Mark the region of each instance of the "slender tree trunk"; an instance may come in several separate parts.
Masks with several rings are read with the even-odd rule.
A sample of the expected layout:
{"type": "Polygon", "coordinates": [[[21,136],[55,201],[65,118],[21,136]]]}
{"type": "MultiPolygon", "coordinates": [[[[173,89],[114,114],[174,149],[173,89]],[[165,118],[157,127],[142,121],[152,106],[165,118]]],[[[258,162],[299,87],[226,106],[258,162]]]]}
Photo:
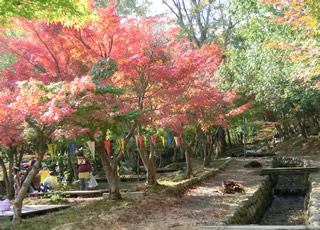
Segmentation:
{"type": "Polygon", "coordinates": [[[225,136],[224,131],[222,127],[219,127],[216,132],[216,138],[217,144],[216,142],[215,156],[216,160],[218,158],[224,157],[225,155],[225,136]]]}
{"type": "MultiPolygon", "coordinates": [[[[147,183],[150,185],[157,185],[157,179],[155,163],[154,157],[154,153],[151,148],[149,154],[148,152],[144,145],[140,146],[140,148],[138,147],[138,143],[136,143],[138,148],[139,154],[142,161],[147,172],[147,183]]],[[[150,143],[150,147],[151,146],[154,144],[150,143]]]]}
{"type": "Polygon", "coordinates": [[[187,144],[189,143],[184,143],[185,155],[186,161],[187,171],[187,175],[189,179],[192,175],[192,170],[191,155],[191,147],[187,144]]]}
{"type": "Polygon", "coordinates": [[[6,191],[7,196],[9,196],[10,192],[9,194],[9,179],[6,167],[4,162],[2,158],[0,158],[0,165],[2,169],[3,173],[3,177],[5,185],[6,191]]]}
{"type": "Polygon", "coordinates": [[[9,165],[8,172],[9,170],[8,177],[8,182],[7,195],[10,199],[14,198],[14,190],[13,186],[14,178],[13,174],[14,158],[14,150],[11,146],[9,150],[9,165]]]}
{"type": "Polygon", "coordinates": [[[23,147],[21,151],[20,151],[18,159],[16,163],[16,167],[19,167],[20,169],[20,165],[22,161],[23,155],[24,154],[23,147]]]}
{"type": "Polygon", "coordinates": [[[192,175],[192,170],[193,172],[192,168],[191,155],[191,151],[193,144],[194,146],[195,139],[195,135],[189,143],[186,141],[184,137],[181,140],[182,145],[185,150],[185,154],[187,169],[187,176],[190,178],[192,175]]]}
{"type": "Polygon", "coordinates": [[[283,132],[280,126],[278,125],[276,125],[276,128],[280,136],[280,137],[284,136],[283,132]]]}
{"type": "Polygon", "coordinates": [[[213,152],[214,146],[213,148],[214,144],[211,140],[209,143],[204,143],[205,149],[206,149],[204,159],[204,163],[203,161],[204,167],[210,167],[211,165],[211,157],[213,152]]]}
{"type": "Polygon", "coordinates": [[[122,198],[119,185],[118,165],[118,163],[116,157],[112,158],[107,155],[106,150],[103,146],[102,144],[96,146],[96,149],[102,161],[103,168],[107,179],[110,191],[109,192],[111,201],[112,200],[121,200],[122,198]]]}
{"type": "Polygon", "coordinates": [[[68,172],[67,181],[68,185],[72,185],[73,179],[73,178],[77,178],[75,166],[73,163],[72,158],[71,152],[67,150],[67,160],[68,158],[67,163],[68,172]]]}
{"type": "Polygon", "coordinates": [[[61,181],[64,177],[64,168],[63,157],[62,157],[64,154],[66,149],[64,146],[61,151],[61,155],[60,155],[58,163],[59,169],[59,175],[61,179],[61,181]]]}
{"type": "Polygon", "coordinates": [[[225,130],[227,130],[228,142],[229,146],[232,146],[231,136],[228,128],[225,130]]]}
{"type": "Polygon", "coordinates": [[[298,122],[299,127],[301,131],[301,133],[304,138],[308,138],[308,135],[304,124],[303,121],[299,121],[301,122],[298,122]]]}
{"type": "Polygon", "coordinates": [[[24,199],[29,189],[29,187],[35,175],[38,174],[44,154],[45,154],[46,141],[46,137],[43,133],[39,133],[40,145],[40,147],[36,163],[33,166],[27,177],[22,185],[17,197],[14,203],[13,207],[13,211],[14,213],[12,223],[13,221],[13,225],[21,224],[21,213],[23,202],[24,199]]]}
{"type": "MultiPolygon", "coordinates": [[[[136,144],[140,157],[147,172],[147,183],[150,185],[156,185],[158,184],[157,180],[157,176],[155,164],[155,156],[154,158],[155,150],[154,146],[151,139],[150,142],[150,151],[147,150],[145,145],[143,141],[140,147],[139,145],[139,141],[137,140],[136,140],[136,144]]],[[[138,125],[138,136],[142,136],[142,130],[141,125],[138,125]]]]}
{"type": "Polygon", "coordinates": [[[298,118],[298,125],[301,131],[301,133],[304,138],[308,138],[308,135],[305,127],[304,122],[299,116],[298,118]]]}
{"type": "Polygon", "coordinates": [[[178,158],[177,149],[175,145],[174,146],[174,154],[172,158],[172,162],[174,163],[177,162],[178,158]]]}

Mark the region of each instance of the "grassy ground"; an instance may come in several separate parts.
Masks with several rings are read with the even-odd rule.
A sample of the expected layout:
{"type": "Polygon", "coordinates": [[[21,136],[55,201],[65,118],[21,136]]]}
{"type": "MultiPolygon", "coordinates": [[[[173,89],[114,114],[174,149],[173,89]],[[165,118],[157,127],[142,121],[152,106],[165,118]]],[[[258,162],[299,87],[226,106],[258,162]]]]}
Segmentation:
{"type": "Polygon", "coordinates": [[[23,220],[23,224],[13,227],[10,221],[6,221],[0,224],[1,229],[32,229],[39,230],[48,229],[52,229],[57,226],[60,226],[66,223],[75,223],[79,222],[81,223],[89,217],[92,219],[101,214],[106,213],[115,208],[120,207],[127,206],[132,201],[128,200],[114,201],[104,200],[101,198],[97,199],[93,199],[89,202],[87,201],[69,208],[55,212],[50,212],[43,215],[25,219],[23,220]]]}

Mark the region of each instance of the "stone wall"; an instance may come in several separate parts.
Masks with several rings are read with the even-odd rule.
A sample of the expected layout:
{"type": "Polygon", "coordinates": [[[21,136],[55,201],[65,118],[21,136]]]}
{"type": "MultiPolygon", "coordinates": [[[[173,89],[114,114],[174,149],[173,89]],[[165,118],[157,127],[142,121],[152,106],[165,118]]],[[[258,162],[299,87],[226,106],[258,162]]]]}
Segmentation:
{"type": "Polygon", "coordinates": [[[270,176],[264,176],[264,177],[257,190],[252,194],[248,194],[248,197],[237,207],[232,216],[228,218],[224,221],[226,225],[238,225],[253,224],[257,224],[271,203],[272,201],[272,188],[274,185],[274,183],[270,176]]]}
{"type": "Polygon", "coordinates": [[[280,167],[304,167],[308,165],[308,161],[299,157],[293,156],[277,156],[272,159],[272,166],[273,168],[280,167]]]}
{"type": "Polygon", "coordinates": [[[318,173],[313,173],[309,175],[309,179],[310,185],[309,193],[308,214],[308,225],[313,226],[320,226],[320,178],[318,173]]]}

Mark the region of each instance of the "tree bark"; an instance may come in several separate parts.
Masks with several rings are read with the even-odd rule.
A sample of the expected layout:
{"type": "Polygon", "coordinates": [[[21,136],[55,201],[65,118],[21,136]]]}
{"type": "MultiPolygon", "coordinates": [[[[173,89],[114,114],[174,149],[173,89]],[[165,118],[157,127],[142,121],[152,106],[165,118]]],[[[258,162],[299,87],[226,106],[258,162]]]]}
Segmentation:
{"type": "Polygon", "coordinates": [[[211,165],[211,157],[213,152],[214,146],[213,148],[214,144],[212,141],[208,143],[207,144],[204,140],[204,150],[205,148],[204,155],[204,163],[203,161],[204,167],[210,167],[211,165]]]}
{"type": "Polygon", "coordinates": [[[0,165],[2,169],[3,173],[3,177],[5,185],[6,191],[7,196],[9,196],[10,192],[9,191],[9,179],[6,167],[4,162],[2,158],[0,158],[0,165]]]}
{"type": "Polygon", "coordinates": [[[225,130],[227,130],[228,142],[229,146],[232,146],[231,136],[228,128],[225,130]]]}
{"type": "MultiPolygon", "coordinates": [[[[110,194],[109,198],[112,200],[121,200],[122,198],[120,191],[119,183],[118,166],[119,163],[121,158],[119,159],[118,160],[116,156],[111,159],[111,157],[107,155],[107,152],[102,142],[98,144],[96,144],[96,149],[102,161],[102,165],[108,182],[109,188],[109,194],[110,194]]],[[[105,139],[104,137],[103,140],[105,139]]]]}
{"type": "Polygon", "coordinates": [[[216,141],[215,156],[216,160],[218,158],[220,158],[225,156],[225,135],[224,131],[222,127],[219,127],[216,132],[216,141]]]}
{"type": "Polygon", "coordinates": [[[183,137],[181,141],[185,150],[185,154],[187,170],[187,175],[189,179],[192,175],[192,170],[191,155],[190,157],[191,153],[192,142],[188,143],[184,139],[183,137]]]}
{"type": "Polygon", "coordinates": [[[29,189],[29,187],[34,177],[39,171],[43,157],[45,153],[46,142],[46,137],[43,132],[38,134],[40,141],[40,147],[38,156],[36,162],[33,166],[31,171],[30,172],[22,185],[17,197],[14,203],[13,208],[13,213],[14,213],[12,221],[13,225],[21,224],[21,213],[23,202],[24,199],[29,189]]]}
{"type": "Polygon", "coordinates": [[[142,144],[139,149],[139,143],[136,142],[137,147],[139,152],[140,157],[147,172],[147,183],[150,185],[157,185],[157,179],[155,163],[154,154],[154,148],[152,143],[150,143],[150,150],[149,154],[143,143],[142,144]]]}
{"type": "Polygon", "coordinates": [[[299,127],[301,131],[301,133],[304,138],[308,138],[308,135],[303,121],[301,119],[298,123],[299,127]]]}

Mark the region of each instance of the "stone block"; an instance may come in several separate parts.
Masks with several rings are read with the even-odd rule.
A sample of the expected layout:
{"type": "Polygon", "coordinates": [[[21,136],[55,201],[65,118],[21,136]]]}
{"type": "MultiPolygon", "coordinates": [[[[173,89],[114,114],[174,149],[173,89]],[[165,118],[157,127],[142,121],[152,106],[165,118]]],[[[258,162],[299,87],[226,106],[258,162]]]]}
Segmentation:
{"type": "Polygon", "coordinates": [[[102,196],[103,199],[108,200],[109,198],[109,193],[103,193],[102,196]]]}
{"type": "Polygon", "coordinates": [[[137,198],[145,196],[145,192],[127,192],[123,194],[125,196],[123,197],[130,198],[137,198]]]}

